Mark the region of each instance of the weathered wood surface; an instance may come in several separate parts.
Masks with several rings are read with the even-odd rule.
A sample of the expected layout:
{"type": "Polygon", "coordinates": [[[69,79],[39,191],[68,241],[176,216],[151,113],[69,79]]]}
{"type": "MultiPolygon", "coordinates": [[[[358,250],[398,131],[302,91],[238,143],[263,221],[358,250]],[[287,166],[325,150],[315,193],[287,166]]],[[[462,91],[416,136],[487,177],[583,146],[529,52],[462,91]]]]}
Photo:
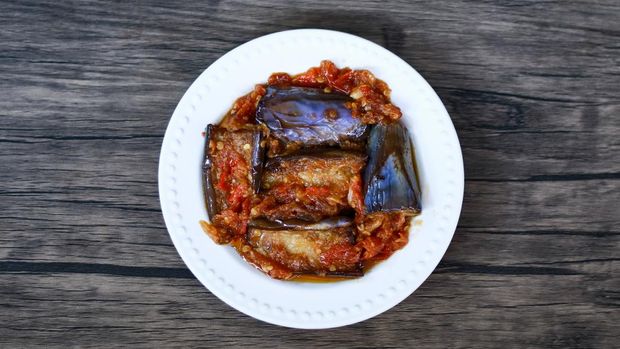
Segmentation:
{"type": "Polygon", "coordinates": [[[110,2],[0,1],[0,347],[220,347],[229,346],[286,347],[349,347],[486,348],[506,347],[613,348],[620,342],[620,2],[614,1],[449,1],[415,2],[355,1],[249,2],[227,0],[186,2],[110,2]],[[436,272],[408,300],[376,318],[348,327],[322,331],[291,330],[262,323],[229,308],[200,285],[187,270],[170,242],[160,213],[156,180],[158,155],[165,126],[177,102],[194,78],[218,57],[239,44],[266,33],[300,27],[320,27],[352,32],[385,46],[414,66],[434,87],[446,105],[459,134],[465,159],[466,189],[463,212],[453,243],[436,272]]]}

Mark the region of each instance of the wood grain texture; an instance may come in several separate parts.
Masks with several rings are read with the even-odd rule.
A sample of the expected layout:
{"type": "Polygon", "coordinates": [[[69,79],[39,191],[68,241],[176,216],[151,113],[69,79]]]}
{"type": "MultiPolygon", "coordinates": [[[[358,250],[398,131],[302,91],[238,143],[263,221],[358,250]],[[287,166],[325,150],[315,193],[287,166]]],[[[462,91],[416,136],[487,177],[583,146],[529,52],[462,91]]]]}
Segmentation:
{"type": "Polygon", "coordinates": [[[342,1],[258,2],[218,0],[174,2],[40,1],[0,1],[0,320],[0,347],[242,347],[325,348],[342,347],[495,348],[499,347],[612,348],[620,341],[620,5],[617,1],[342,1]],[[201,71],[227,51],[255,37],[275,31],[310,27],[336,29],[365,37],[395,52],[422,73],[444,101],[459,134],[465,161],[466,183],[463,213],[452,244],[436,272],[409,298],[385,314],[352,326],[324,331],[292,330],[261,323],[230,308],[202,287],[185,267],[171,243],[163,223],[157,195],[157,161],[164,130],[178,100],[201,71]]]}

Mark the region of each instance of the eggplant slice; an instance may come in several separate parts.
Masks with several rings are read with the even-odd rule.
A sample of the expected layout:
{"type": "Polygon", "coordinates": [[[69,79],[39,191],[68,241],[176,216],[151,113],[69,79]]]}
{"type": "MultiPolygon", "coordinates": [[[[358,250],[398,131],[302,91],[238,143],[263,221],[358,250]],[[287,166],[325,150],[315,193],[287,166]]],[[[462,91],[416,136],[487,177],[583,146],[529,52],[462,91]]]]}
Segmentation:
{"type": "Polygon", "coordinates": [[[340,216],[342,217],[330,217],[315,223],[295,219],[289,220],[278,220],[272,221],[260,218],[250,220],[249,225],[250,227],[264,230],[278,230],[282,229],[287,230],[326,230],[330,229],[351,227],[353,224],[353,219],[350,217],[340,216]]]}
{"type": "Polygon", "coordinates": [[[251,176],[252,188],[255,194],[259,192],[263,169],[266,150],[265,148],[263,132],[257,130],[253,132],[253,137],[251,157],[251,176]]]}
{"type": "Polygon", "coordinates": [[[272,221],[296,219],[312,222],[316,222],[324,218],[344,214],[353,210],[349,202],[351,187],[356,183],[361,183],[361,175],[365,162],[365,155],[360,153],[336,150],[319,154],[309,154],[275,158],[267,160],[262,177],[260,202],[252,208],[251,218],[265,218],[272,221]]]}
{"type": "MultiPolygon", "coordinates": [[[[247,235],[247,242],[255,251],[289,269],[295,274],[307,274],[337,276],[359,276],[363,275],[361,260],[361,250],[354,246],[353,226],[343,227],[337,227],[325,230],[309,230],[302,225],[285,230],[250,228],[247,235]]],[[[323,225],[327,227],[333,224],[331,223],[323,225]]]]}
{"type": "Polygon", "coordinates": [[[419,214],[421,209],[420,198],[420,192],[414,165],[414,151],[408,130],[399,122],[390,124],[377,124],[371,130],[368,141],[368,162],[364,176],[364,191],[365,195],[364,202],[366,213],[401,211],[410,215],[419,214]]]}
{"type": "Polygon", "coordinates": [[[257,192],[260,186],[260,179],[262,172],[265,150],[262,144],[262,131],[253,129],[245,129],[237,131],[230,131],[226,129],[215,125],[209,124],[206,129],[206,136],[204,152],[203,175],[203,182],[208,214],[212,222],[216,215],[228,208],[225,192],[217,188],[217,182],[222,174],[222,164],[217,162],[218,155],[223,151],[232,151],[240,156],[248,168],[250,186],[252,191],[257,192]]]}
{"type": "Polygon", "coordinates": [[[212,220],[217,213],[221,211],[221,207],[217,203],[216,197],[217,195],[215,191],[212,174],[213,164],[212,152],[209,145],[214,138],[214,129],[218,127],[209,123],[205,130],[204,158],[202,171],[203,185],[204,193],[208,216],[212,220]]]}
{"type": "Polygon", "coordinates": [[[325,93],[322,89],[293,87],[276,87],[270,86],[258,105],[256,119],[270,130],[270,139],[269,156],[286,155],[304,148],[329,147],[337,146],[343,149],[356,150],[363,150],[369,127],[351,115],[351,111],[346,105],[354,100],[344,94],[325,93]]]}

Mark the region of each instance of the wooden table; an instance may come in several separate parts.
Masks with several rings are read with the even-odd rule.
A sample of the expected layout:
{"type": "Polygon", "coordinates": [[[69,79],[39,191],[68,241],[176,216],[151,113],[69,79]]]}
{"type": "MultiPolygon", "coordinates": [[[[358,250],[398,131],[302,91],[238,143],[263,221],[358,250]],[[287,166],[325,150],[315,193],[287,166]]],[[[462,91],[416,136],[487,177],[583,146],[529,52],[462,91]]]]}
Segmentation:
{"type": "Polygon", "coordinates": [[[0,12],[0,347],[215,347],[244,346],[296,348],[325,347],[495,348],[500,347],[612,348],[620,343],[620,3],[616,1],[470,1],[466,2],[304,1],[295,6],[273,1],[252,2],[215,0],[190,2],[109,2],[1,1],[0,12]],[[459,135],[465,160],[466,184],[463,211],[452,245],[436,271],[415,293],[393,309],[366,322],[321,332],[287,329],[259,322],[227,306],[202,286],[186,268],[173,247],[163,222],[157,194],[158,155],[165,127],[179,98],[202,70],[227,51],[251,39],[274,31],[308,27],[330,28],[356,34],[385,46],[416,68],[436,90],[447,107],[459,135]]]}

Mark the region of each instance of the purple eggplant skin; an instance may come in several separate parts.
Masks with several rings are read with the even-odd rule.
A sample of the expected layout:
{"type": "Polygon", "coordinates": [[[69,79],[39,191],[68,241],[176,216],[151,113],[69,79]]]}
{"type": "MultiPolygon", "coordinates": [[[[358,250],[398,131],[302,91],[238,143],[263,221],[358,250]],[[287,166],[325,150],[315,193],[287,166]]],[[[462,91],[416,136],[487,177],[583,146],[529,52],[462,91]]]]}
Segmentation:
{"type": "Polygon", "coordinates": [[[399,121],[397,123],[375,125],[370,132],[367,145],[368,161],[365,171],[363,191],[365,195],[364,202],[366,213],[400,211],[413,215],[421,213],[420,192],[415,169],[414,149],[407,129],[399,121]]]}
{"type": "Polygon", "coordinates": [[[251,159],[251,174],[252,188],[255,194],[259,192],[261,184],[262,173],[263,173],[266,150],[263,132],[259,129],[254,131],[253,138],[252,150],[251,159]]]}
{"type": "Polygon", "coordinates": [[[221,208],[218,207],[216,200],[216,195],[214,187],[214,183],[212,177],[212,170],[213,163],[209,147],[210,140],[213,138],[215,125],[210,124],[206,126],[205,133],[204,158],[202,169],[202,174],[204,193],[207,211],[209,217],[212,221],[216,214],[220,212],[221,208]]]}
{"type": "Polygon", "coordinates": [[[270,149],[270,156],[288,154],[302,148],[331,147],[336,146],[346,149],[363,149],[368,135],[369,125],[364,124],[358,119],[353,117],[346,104],[354,100],[347,95],[331,93],[325,93],[322,89],[295,87],[279,87],[269,86],[265,95],[261,100],[257,109],[256,118],[258,122],[265,125],[270,131],[270,135],[284,145],[283,150],[277,150],[274,155],[270,149]]]}
{"type": "Polygon", "coordinates": [[[338,228],[352,227],[353,223],[352,217],[340,216],[330,217],[314,223],[297,219],[287,220],[268,220],[263,218],[259,218],[250,220],[249,225],[250,227],[264,230],[308,230],[312,231],[323,230],[328,230],[338,228]]]}

